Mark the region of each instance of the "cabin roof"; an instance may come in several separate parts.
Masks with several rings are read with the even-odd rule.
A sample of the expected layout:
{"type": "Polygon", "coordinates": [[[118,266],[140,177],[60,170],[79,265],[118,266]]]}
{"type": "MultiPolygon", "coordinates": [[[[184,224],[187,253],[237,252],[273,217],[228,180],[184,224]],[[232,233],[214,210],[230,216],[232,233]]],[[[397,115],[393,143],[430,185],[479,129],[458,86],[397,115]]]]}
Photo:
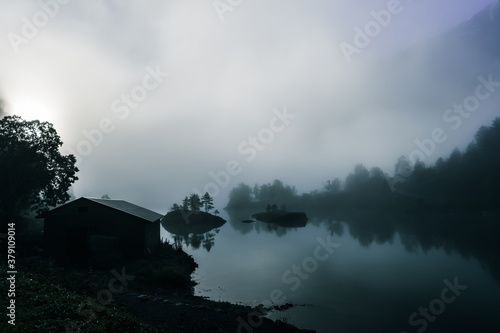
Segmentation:
{"type": "Polygon", "coordinates": [[[161,219],[164,216],[162,215],[147,209],[128,202],[123,200],[106,199],[102,199],[85,197],[80,198],[64,204],[49,211],[41,215],[41,217],[45,217],[49,215],[53,212],[63,207],[74,204],[78,202],[85,201],[90,201],[110,208],[139,218],[151,222],[155,222],[161,219]]]}

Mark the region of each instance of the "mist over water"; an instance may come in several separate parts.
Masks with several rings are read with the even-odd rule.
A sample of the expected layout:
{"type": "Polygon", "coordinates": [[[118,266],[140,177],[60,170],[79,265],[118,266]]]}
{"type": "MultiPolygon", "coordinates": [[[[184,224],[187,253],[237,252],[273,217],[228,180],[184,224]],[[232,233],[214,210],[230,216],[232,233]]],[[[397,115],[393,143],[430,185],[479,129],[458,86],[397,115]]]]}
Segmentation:
{"type": "MultiPolygon", "coordinates": [[[[493,254],[499,252],[494,238],[486,235],[499,226],[488,219],[446,218],[424,219],[405,214],[356,214],[341,221],[319,218],[322,214],[313,210],[308,212],[311,218],[305,227],[285,228],[261,222],[252,224],[242,223],[239,219],[246,212],[234,210],[221,216],[229,221],[213,233],[212,245],[209,251],[203,246],[183,242],[183,248],[201,264],[194,277],[199,282],[194,292],[217,301],[241,302],[248,305],[271,304],[281,306],[289,302],[297,305],[284,311],[271,311],[268,316],[275,319],[289,318],[293,324],[321,332],[402,331],[415,332],[427,325],[426,332],[450,331],[466,332],[479,327],[486,332],[494,332],[496,328],[495,312],[500,308],[496,295],[500,292],[498,263],[493,254]],[[455,280],[461,286],[467,286],[453,302],[444,303],[443,313],[439,307],[441,293],[448,283],[454,284],[455,280]],[[433,301],[435,309],[428,313],[433,317],[438,313],[436,321],[425,320],[425,316],[419,313],[419,307],[428,308],[433,301]],[[321,245],[330,242],[335,244],[329,250],[321,245]],[[474,242],[467,234],[474,234],[480,241],[474,242]],[[411,323],[408,317],[415,313],[411,323]],[[465,225],[472,222],[474,227],[465,225]]],[[[163,230],[163,236],[171,239],[171,235],[163,230]]]]}
{"type": "Polygon", "coordinates": [[[75,196],[100,196],[106,193],[113,198],[123,198],[164,213],[180,194],[203,188],[214,179],[209,175],[225,169],[229,161],[237,160],[243,170],[214,198],[223,204],[231,188],[241,182],[264,183],[279,178],[305,192],[318,188],[330,177],[344,178],[357,163],[379,167],[390,173],[398,158],[418,148],[414,141],[430,137],[435,127],[444,128],[448,137],[425,162],[430,163],[469,142],[478,127],[491,123],[495,114],[496,92],[454,132],[442,118],[444,112],[474,92],[478,76],[500,78],[494,55],[495,43],[487,1],[442,1],[433,2],[383,1],[370,2],[321,1],[312,6],[299,3],[242,4],[223,10],[211,3],[197,4],[172,3],[101,5],[61,4],[47,7],[35,2],[9,5],[3,12],[4,32],[0,86],[7,113],[51,121],[62,137],[65,152],[77,155],[80,181],[74,185],[75,196]],[[275,111],[286,109],[295,117],[283,130],[278,123],[272,135],[263,129],[270,127],[275,111]],[[348,57],[341,47],[343,42],[359,50],[348,57]],[[256,150],[255,158],[248,162],[248,148],[256,150]],[[476,19],[475,14],[484,9],[486,14],[476,19]]]}
{"type": "Polygon", "coordinates": [[[498,302],[500,272],[496,238],[499,222],[500,79],[500,2],[491,0],[377,1],[321,0],[312,4],[299,1],[230,1],[178,2],[174,1],[86,3],[50,0],[0,3],[0,59],[0,118],[11,115],[51,122],[63,141],[61,153],[75,155],[79,172],[70,192],[72,198],[86,197],[122,199],[164,215],[182,206],[184,196],[209,194],[221,220],[173,226],[162,223],[162,237],[193,256],[198,264],[196,295],[255,306],[269,300],[273,306],[294,305],[270,310],[267,316],[321,332],[394,332],[494,331],[498,302]],[[446,293],[454,283],[468,287],[446,293]]]}

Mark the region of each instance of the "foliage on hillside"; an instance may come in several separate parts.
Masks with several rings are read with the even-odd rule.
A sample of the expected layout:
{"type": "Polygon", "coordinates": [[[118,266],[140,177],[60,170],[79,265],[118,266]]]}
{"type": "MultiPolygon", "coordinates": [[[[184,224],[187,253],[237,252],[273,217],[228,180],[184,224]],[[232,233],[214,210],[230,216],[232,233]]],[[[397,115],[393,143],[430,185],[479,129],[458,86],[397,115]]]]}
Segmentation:
{"type": "Polygon", "coordinates": [[[338,178],[326,182],[322,189],[298,195],[293,186],[285,185],[281,180],[275,180],[272,184],[256,185],[253,188],[243,182],[231,190],[227,209],[251,208],[260,210],[270,203],[275,203],[299,210],[324,210],[341,211],[387,209],[399,209],[410,206],[434,206],[439,205],[448,209],[473,211],[486,210],[498,210],[500,206],[500,153],[500,118],[497,118],[491,126],[480,128],[466,150],[462,152],[456,149],[448,158],[440,158],[431,166],[418,161],[412,166],[404,156],[395,164],[395,175],[386,175],[379,167],[374,167],[369,170],[361,164],[356,165],[352,173],[350,173],[342,183],[338,178]]]}

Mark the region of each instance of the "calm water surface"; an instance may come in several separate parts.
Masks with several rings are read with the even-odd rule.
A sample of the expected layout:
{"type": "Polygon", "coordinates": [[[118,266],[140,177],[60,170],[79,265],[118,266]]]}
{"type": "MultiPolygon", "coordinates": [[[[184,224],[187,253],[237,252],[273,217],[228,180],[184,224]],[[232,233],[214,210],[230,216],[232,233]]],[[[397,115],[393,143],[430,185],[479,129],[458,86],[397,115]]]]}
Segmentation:
{"type": "MultiPolygon", "coordinates": [[[[297,306],[287,310],[271,312],[268,317],[287,321],[301,328],[313,329],[322,332],[500,332],[500,294],[499,253],[497,243],[499,224],[497,219],[474,216],[466,218],[448,217],[424,217],[386,216],[352,217],[344,222],[315,218],[310,219],[304,228],[285,228],[260,222],[247,224],[240,222],[249,216],[249,212],[233,212],[220,215],[229,222],[205,235],[185,237],[183,247],[199,265],[194,278],[199,282],[194,293],[218,301],[226,301],[248,305],[293,303],[297,306]]],[[[162,229],[162,236],[173,241],[173,235],[162,229]]]]}

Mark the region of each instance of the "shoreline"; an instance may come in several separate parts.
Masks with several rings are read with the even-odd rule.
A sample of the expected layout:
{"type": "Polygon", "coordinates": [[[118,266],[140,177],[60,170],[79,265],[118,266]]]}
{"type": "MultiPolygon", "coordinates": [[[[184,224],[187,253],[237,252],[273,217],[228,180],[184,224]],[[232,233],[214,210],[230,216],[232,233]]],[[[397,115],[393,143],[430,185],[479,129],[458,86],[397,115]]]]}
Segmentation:
{"type": "MultiPolygon", "coordinates": [[[[265,317],[265,312],[256,308],[225,302],[213,301],[203,297],[193,295],[193,288],[196,284],[192,278],[192,274],[198,266],[192,257],[182,250],[174,249],[169,243],[163,243],[160,251],[148,258],[125,262],[120,266],[115,266],[106,270],[95,270],[87,266],[65,266],[57,265],[54,260],[40,256],[40,250],[19,257],[18,294],[16,301],[17,308],[16,329],[21,332],[40,331],[90,332],[108,331],[181,332],[315,332],[310,330],[302,330],[281,321],[274,321],[265,317]]],[[[7,271],[6,264],[1,262],[3,274],[7,271]]],[[[2,285],[8,280],[2,279],[2,285]]],[[[2,322],[0,328],[7,324],[2,322]]],[[[6,298],[2,298],[3,304],[6,298]]],[[[281,310],[277,308],[269,310],[281,310]]]]}

